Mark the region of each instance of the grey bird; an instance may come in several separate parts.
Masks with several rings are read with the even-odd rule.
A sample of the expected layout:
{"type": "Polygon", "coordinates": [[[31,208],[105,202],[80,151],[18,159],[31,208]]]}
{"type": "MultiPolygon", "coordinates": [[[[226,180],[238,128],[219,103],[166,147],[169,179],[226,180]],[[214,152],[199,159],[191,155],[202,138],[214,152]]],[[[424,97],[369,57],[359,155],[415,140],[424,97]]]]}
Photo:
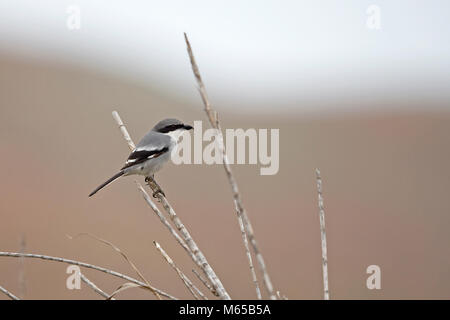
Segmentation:
{"type": "MultiPolygon", "coordinates": [[[[146,181],[153,178],[155,173],[160,170],[165,163],[170,159],[172,151],[176,148],[179,139],[184,131],[193,129],[193,127],[173,118],[169,118],[159,122],[141,139],[129,156],[124,165],[119,172],[106,181],[89,194],[90,197],[109,184],[121,176],[136,175],[142,175],[146,177],[146,181]]],[[[164,194],[158,185],[159,190],[156,191],[164,194]]]]}

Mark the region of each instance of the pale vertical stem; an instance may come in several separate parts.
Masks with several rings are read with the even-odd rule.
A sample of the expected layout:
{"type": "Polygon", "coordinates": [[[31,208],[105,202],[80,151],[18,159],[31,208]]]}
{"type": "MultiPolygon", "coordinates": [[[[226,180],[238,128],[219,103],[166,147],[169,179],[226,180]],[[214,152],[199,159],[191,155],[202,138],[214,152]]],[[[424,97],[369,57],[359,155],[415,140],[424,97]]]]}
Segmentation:
{"type": "Polygon", "coordinates": [[[261,293],[259,285],[254,267],[249,247],[247,236],[244,227],[242,216],[239,216],[238,219],[241,232],[245,248],[248,261],[253,281],[255,285],[257,298],[260,300],[262,299],[261,293]]]}
{"type": "MultiPolygon", "coordinates": [[[[258,246],[248,215],[244,209],[236,181],[233,175],[231,168],[225,149],[223,141],[222,131],[219,120],[217,111],[213,110],[209,101],[204,83],[201,77],[198,66],[194,57],[193,51],[187,36],[186,33],[184,35],[193,72],[198,85],[201,98],[204,105],[204,109],[210,123],[213,128],[217,129],[219,137],[217,137],[217,140],[222,157],[224,168],[232,190],[233,197],[236,213],[239,219],[243,219],[246,234],[249,238],[263,276],[265,287],[271,299],[276,299],[272,283],[265,264],[264,259],[258,246]]],[[[250,269],[252,269],[251,256],[250,257],[250,269]]]]}
{"type": "Polygon", "coordinates": [[[322,181],[319,169],[316,169],[316,174],[318,197],[318,201],[320,224],[321,239],[322,257],[323,281],[324,299],[329,300],[328,272],[327,248],[326,234],[325,223],[325,216],[323,200],[322,189],[322,181]]]}

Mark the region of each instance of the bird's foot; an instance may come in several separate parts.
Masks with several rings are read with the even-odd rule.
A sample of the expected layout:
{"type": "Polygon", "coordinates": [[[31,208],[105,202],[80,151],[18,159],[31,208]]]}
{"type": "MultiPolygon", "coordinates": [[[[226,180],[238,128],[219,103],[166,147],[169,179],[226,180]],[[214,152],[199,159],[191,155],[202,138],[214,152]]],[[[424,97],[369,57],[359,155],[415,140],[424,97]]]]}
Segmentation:
{"type": "Polygon", "coordinates": [[[159,198],[159,195],[161,195],[165,197],[165,194],[161,187],[159,185],[154,178],[155,177],[147,177],[146,176],[145,181],[148,185],[153,191],[153,197],[155,198],[159,198]]]}
{"type": "Polygon", "coordinates": [[[165,194],[163,190],[159,188],[156,190],[154,190],[153,195],[154,198],[159,198],[159,195],[161,195],[165,197],[165,194]]]}

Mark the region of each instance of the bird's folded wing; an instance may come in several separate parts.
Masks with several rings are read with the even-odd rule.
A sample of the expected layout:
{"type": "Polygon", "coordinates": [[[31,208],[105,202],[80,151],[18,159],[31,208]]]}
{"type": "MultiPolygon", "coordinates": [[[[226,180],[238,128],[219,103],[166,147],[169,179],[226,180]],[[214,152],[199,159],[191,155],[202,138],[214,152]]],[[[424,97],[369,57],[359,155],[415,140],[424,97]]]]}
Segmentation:
{"type": "Polygon", "coordinates": [[[169,151],[169,147],[162,147],[164,148],[149,150],[136,148],[130,155],[127,160],[125,164],[121,169],[122,170],[130,167],[144,162],[150,159],[152,159],[156,158],[169,151]]]}

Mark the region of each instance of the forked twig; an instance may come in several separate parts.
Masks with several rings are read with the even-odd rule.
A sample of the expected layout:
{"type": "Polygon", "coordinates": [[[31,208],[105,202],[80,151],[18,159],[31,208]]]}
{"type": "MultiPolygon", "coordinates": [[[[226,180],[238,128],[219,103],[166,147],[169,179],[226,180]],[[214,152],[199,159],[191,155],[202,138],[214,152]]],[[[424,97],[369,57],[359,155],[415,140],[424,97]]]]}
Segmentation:
{"type": "MultiPolygon", "coordinates": [[[[128,276],[115,271],[87,263],[82,262],[74,260],[51,256],[46,255],[25,253],[7,252],[0,252],[0,256],[16,257],[17,258],[22,257],[39,259],[70,264],[92,269],[103,272],[110,275],[132,282],[141,286],[146,287],[147,285],[145,283],[128,276]]],[[[159,289],[153,287],[151,288],[160,295],[168,298],[174,300],[179,300],[171,295],[159,289]]]]}
{"type": "Polygon", "coordinates": [[[110,295],[106,293],[97,286],[91,281],[82,273],[80,273],[80,277],[83,282],[85,283],[97,293],[105,298],[108,298],[110,295]]]}
{"type": "Polygon", "coordinates": [[[174,262],[170,257],[160,245],[157,241],[153,241],[154,244],[157,249],[161,254],[167,262],[177,273],[185,285],[194,297],[194,298],[198,300],[199,299],[197,295],[194,291],[194,290],[205,300],[207,300],[206,296],[199,290],[183,272],[178,268],[174,262]]]}
{"type": "Polygon", "coordinates": [[[195,269],[192,269],[192,271],[196,276],[204,285],[213,295],[217,295],[217,294],[214,289],[208,282],[207,280],[202,277],[201,276],[195,269]]]}
{"type": "MultiPolygon", "coordinates": [[[[247,236],[248,236],[263,276],[266,289],[271,299],[277,299],[273,292],[273,286],[271,281],[262,255],[258,245],[248,216],[243,206],[237,183],[233,175],[229,161],[224,146],[221,126],[219,120],[217,111],[213,110],[209,101],[205,87],[189,41],[185,32],[184,36],[193,72],[199,88],[200,95],[204,105],[204,109],[212,127],[217,130],[218,136],[216,140],[223,159],[223,165],[232,190],[233,198],[236,212],[239,220],[242,220],[244,224],[246,235],[244,235],[244,244],[245,246],[247,236]]],[[[260,293],[258,283],[254,270],[251,256],[246,245],[247,255],[249,261],[249,265],[256,288],[258,297],[260,297],[260,293]]]]}
{"type": "Polygon", "coordinates": [[[146,288],[148,288],[157,298],[161,300],[161,298],[157,292],[152,289],[152,287],[149,282],[143,275],[132,261],[122,250],[112,243],[89,233],[79,233],[74,237],[67,235],[70,239],[71,239],[75,238],[79,236],[86,236],[91,237],[91,238],[109,246],[119,253],[133,269],[142,281],[143,281],[147,284],[146,288]]]}
{"type": "Polygon", "coordinates": [[[316,174],[318,197],[318,201],[320,224],[321,239],[322,257],[323,280],[324,300],[329,300],[328,272],[327,249],[327,245],[325,225],[325,217],[323,201],[322,188],[322,181],[319,169],[316,169],[316,174]]]}

